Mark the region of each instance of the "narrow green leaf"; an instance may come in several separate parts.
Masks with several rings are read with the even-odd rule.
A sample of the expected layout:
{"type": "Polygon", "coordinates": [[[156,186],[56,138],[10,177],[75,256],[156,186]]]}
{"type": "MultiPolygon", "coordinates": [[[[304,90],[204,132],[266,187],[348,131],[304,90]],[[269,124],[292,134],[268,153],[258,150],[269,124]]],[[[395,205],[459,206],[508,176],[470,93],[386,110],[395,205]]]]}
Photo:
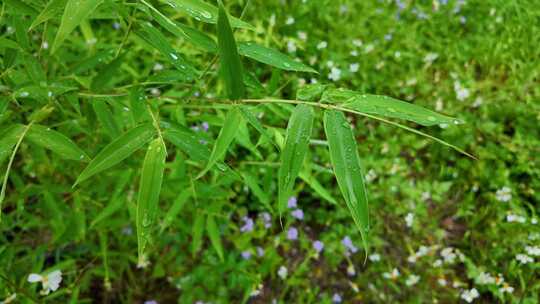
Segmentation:
{"type": "Polygon", "coordinates": [[[68,0],[50,0],[45,7],[40,13],[34,20],[31,25],[29,29],[30,30],[37,26],[38,25],[55,17],[58,15],[60,15],[66,5],[67,1],[68,0]]]}
{"type": "Polygon", "coordinates": [[[305,65],[274,49],[265,47],[254,42],[238,42],[238,52],[242,55],[263,63],[285,70],[292,71],[304,72],[317,73],[317,71],[312,68],[305,65]]]}
{"type": "Polygon", "coordinates": [[[167,40],[166,37],[151,24],[147,22],[140,24],[141,29],[136,31],[135,32],[138,36],[150,45],[156,49],[183,75],[188,79],[194,79],[198,73],[191,63],[188,62],[180,53],[175,50],[167,40]]]}
{"type": "Polygon", "coordinates": [[[238,125],[241,123],[242,117],[238,108],[234,106],[227,114],[224,121],[224,124],[213,147],[212,151],[207,164],[205,168],[197,177],[198,178],[202,177],[206,172],[212,168],[214,164],[224,156],[228,148],[234,139],[236,135],[238,125]]]}
{"type": "Polygon", "coordinates": [[[219,16],[217,22],[217,29],[218,43],[220,62],[220,69],[221,77],[223,78],[229,99],[235,100],[243,98],[245,91],[243,80],[243,73],[242,66],[238,51],[232,30],[230,26],[228,16],[222,4],[220,2],[219,11],[219,16]]]}
{"type": "Polygon", "coordinates": [[[125,205],[126,198],[124,194],[125,188],[131,178],[132,172],[131,170],[126,170],[121,173],[117,178],[116,176],[114,191],[106,207],[101,210],[97,216],[95,216],[90,225],[90,228],[92,228],[99,223],[111,216],[125,205]]]}
{"type": "Polygon", "coordinates": [[[188,200],[191,196],[191,191],[185,190],[175,199],[175,200],[172,205],[167,212],[160,228],[160,234],[173,223],[176,218],[178,214],[183,208],[188,200]]]}
{"type": "Polygon", "coordinates": [[[27,138],[33,143],[47,149],[52,151],[57,154],[66,159],[82,161],[89,161],[90,159],[87,154],[70,139],[61,133],[41,125],[33,124],[28,131],[27,138]]]}
{"type": "Polygon", "coordinates": [[[244,106],[240,106],[240,110],[242,115],[247,122],[249,123],[263,136],[279,150],[279,148],[273,139],[271,134],[270,134],[268,130],[266,130],[260,122],[251,112],[248,107],[244,106]]]}
{"type": "Polygon", "coordinates": [[[143,163],[140,181],[139,192],[137,202],[137,216],[136,225],[137,229],[138,249],[139,262],[145,261],[145,251],[150,237],[150,233],[154,223],[158,208],[159,194],[160,194],[166,157],[166,149],[161,139],[157,138],[152,141],[149,146],[143,163]]]}
{"type": "Polygon", "coordinates": [[[441,114],[411,103],[385,96],[367,94],[363,94],[353,91],[341,89],[328,89],[323,93],[322,102],[342,102],[342,107],[365,113],[400,119],[409,120],[424,126],[429,126],[441,124],[458,124],[462,122],[452,117],[441,114]]]}
{"type": "Polygon", "coordinates": [[[115,119],[106,101],[102,99],[93,99],[92,104],[93,108],[98,120],[105,130],[109,137],[113,139],[119,137],[121,134],[120,128],[119,128],[115,119]]]}
{"type": "Polygon", "coordinates": [[[364,246],[366,251],[368,250],[369,217],[367,193],[365,189],[364,180],[356,143],[353,131],[345,116],[342,112],[334,110],[327,110],[324,115],[324,127],[326,136],[328,141],[331,161],[338,184],[338,185],[353,219],[361,234],[364,246]]]}
{"type": "Polygon", "coordinates": [[[271,211],[273,210],[270,204],[270,198],[267,193],[265,193],[258,183],[255,177],[245,172],[243,174],[242,172],[243,179],[245,183],[249,188],[251,191],[268,210],[271,211]]]}
{"type": "Polygon", "coordinates": [[[100,5],[103,0],[68,0],[68,1],[65,7],[60,26],[57,32],[52,48],[52,52],[54,53],[73,30],[84,20],[100,5]]]}
{"type": "Polygon", "coordinates": [[[286,132],[285,144],[281,154],[281,163],[278,174],[278,209],[280,214],[284,212],[288,198],[291,195],[294,183],[299,173],[308,149],[309,140],[311,135],[314,115],[313,110],[310,106],[299,104],[294,110],[289,120],[286,132]]]}
{"type": "Polygon", "coordinates": [[[301,87],[297,90],[296,97],[297,100],[308,101],[316,101],[320,100],[323,93],[329,85],[319,84],[321,83],[316,83],[314,84],[307,84],[301,87]]]}
{"type": "Polygon", "coordinates": [[[128,131],[102,149],[98,154],[88,165],[79,176],[74,186],[84,181],[95,174],[111,167],[120,162],[129,156],[134,152],[140,148],[154,137],[156,133],[154,126],[150,123],[146,123],[128,131]]]}
{"type": "Polygon", "coordinates": [[[192,256],[195,257],[197,253],[200,249],[202,245],[202,239],[204,231],[204,223],[205,216],[204,218],[204,213],[200,212],[196,212],[194,216],[194,220],[192,228],[192,256]]]}
{"type": "Polygon", "coordinates": [[[154,19],[157,22],[164,28],[176,36],[185,39],[194,45],[212,53],[216,53],[218,49],[216,42],[209,36],[205,33],[196,29],[170,19],[155,8],[146,1],[142,0],[142,3],[146,5],[150,10],[146,10],[154,19]]]}
{"type": "Polygon", "coordinates": [[[208,231],[208,236],[221,261],[224,261],[224,256],[220,233],[219,229],[214,218],[214,216],[210,215],[208,215],[206,225],[207,233],[208,231]]]}
{"type": "Polygon", "coordinates": [[[146,97],[144,93],[144,88],[141,86],[137,86],[132,88],[129,92],[130,110],[133,120],[136,124],[141,121],[147,119],[145,120],[150,120],[150,116],[147,111],[146,102],[146,97]]]}
{"type": "Polygon", "coordinates": [[[13,148],[16,144],[18,140],[24,132],[26,127],[20,124],[16,124],[10,126],[3,130],[0,134],[0,164],[9,156],[13,148]]]}
{"type": "MultiPolygon", "coordinates": [[[[215,6],[206,2],[199,0],[168,0],[167,3],[174,8],[193,17],[199,21],[210,23],[214,24],[218,22],[218,8],[215,6]]],[[[231,24],[233,27],[246,28],[244,29],[256,30],[253,26],[235,17],[231,17],[231,24]]]]}
{"type": "Polygon", "coordinates": [[[300,172],[299,177],[304,181],[321,197],[329,202],[333,204],[337,204],[336,200],[334,199],[332,195],[324,186],[320,184],[316,178],[315,178],[310,174],[306,172],[300,172]]]}

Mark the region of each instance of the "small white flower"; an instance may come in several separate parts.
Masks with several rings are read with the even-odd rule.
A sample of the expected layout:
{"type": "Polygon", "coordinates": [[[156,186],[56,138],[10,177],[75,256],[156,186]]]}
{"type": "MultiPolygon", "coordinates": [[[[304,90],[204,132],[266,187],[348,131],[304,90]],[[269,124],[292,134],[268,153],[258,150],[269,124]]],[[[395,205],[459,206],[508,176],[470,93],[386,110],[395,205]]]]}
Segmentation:
{"type": "Polygon", "coordinates": [[[351,263],[347,268],[347,274],[350,276],[354,276],[356,273],[354,266],[351,263]]]}
{"type": "Polygon", "coordinates": [[[354,46],[359,47],[360,47],[364,44],[363,43],[360,39],[354,39],[352,42],[354,46]]]}
{"type": "Polygon", "coordinates": [[[279,270],[278,271],[278,275],[281,279],[285,280],[288,274],[288,271],[286,267],[284,266],[280,266],[279,270]]]}
{"type": "Polygon", "coordinates": [[[288,16],[286,20],[286,25],[291,25],[295,23],[295,19],[291,16],[288,16]]]}
{"type": "Polygon", "coordinates": [[[372,169],[370,169],[367,173],[365,177],[365,180],[368,182],[372,182],[373,180],[377,178],[377,176],[376,172],[372,169]]]}
{"type": "Polygon", "coordinates": [[[399,269],[395,268],[389,273],[390,272],[385,272],[383,273],[383,277],[387,279],[396,280],[400,275],[399,269]]]}
{"type": "Polygon", "coordinates": [[[442,264],[442,260],[440,259],[438,259],[434,261],[433,266],[436,267],[440,267],[442,264]]]}
{"type": "Polygon", "coordinates": [[[418,255],[416,254],[412,254],[414,255],[410,255],[407,259],[408,262],[412,264],[416,263],[418,259],[418,255]]]}
{"type": "Polygon", "coordinates": [[[509,187],[505,186],[500,189],[497,190],[495,195],[497,200],[502,202],[506,202],[510,201],[512,197],[511,190],[509,187]]]}
{"type": "Polygon", "coordinates": [[[299,31],[297,34],[298,38],[305,41],[306,39],[307,41],[307,33],[303,31],[299,31]]]}
{"type": "Polygon", "coordinates": [[[359,70],[359,64],[357,63],[353,63],[349,65],[349,68],[350,72],[355,73],[359,70]]]}
{"type": "Polygon", "coordinates": [[[153,67],[153,71],[159,71],[163,70],[164,66],[162,64],[158,63],[156,63],[153,67]]]}
{"type": "Polygon", "coordinates": [[[412,274],[414,275],[409,275],[405,283],[408,286],[412,286],[419,282],[420,277],[416,275],[412,274]]]}
{"type": "Polygon", "coordinates": [[[445,263],[452,264],[457,256],[455,252],[454,253],[454,248],[450,247],[447,247],[442,250],[440,254],[443,258],[445,263]]]}
{"type": "Polygon", "coordinates": [[[62,280],[62,273],[59,269],[55,271],[51,272],[44,276],[37,274],[33,273],[29,275],[27,281],[31,283],[42,282],[42,291],[40,292],[42,295],[46,295],[53,291],[53,292],[57,290],[62,280]]]}
{"type": "Polygon", "coordinates": [[[330,60],[326,62],[326,66],[329,68],[335,67],[334,66],[334,62],[331,60],[330,60]]]}
{"type": "Polygon", "coordinates": [[[527,253],[528,254],[534,256],[540,256],[540,247],[538,246],[526,246],[525,249],[527,253]]]}
{"type": "Polygon", "coordinates": [[[428,53],[423,59],[424,62],[428,64],[431,64],[437,59],[439,55],[436,53],[428,53]]]}
{"type": "Polygon", "coordinates": [[[522,216],[514,214],[507,214],[506,220],[508,221],[506,222],[513,222],[524,223],[526,222],[526,218],[522,216]]]}
{"type": "Polygon", "coordinates": [[[502,287],[498,290],[502,293],[509,293],[509,294],[513,293],[514,289],[513,287],[506,283],[504,283],[502,287]]]}
{"type": "Polygon", "coordinates": [[[377,253],[372,253],[374,254],[370,254],[368,257],[370,261],[375,262],[380,261],[381,258],[379,254],[377,253]]]}
{"type": "Polygon", "coordinates": [[[461,295],[461,298],[467,302],[468,303],[475,301],[473,300],[479,297],[479,295],[478,291],[474,288],[473,288],[469,290],[464,290],[461,295]]]}
{"type": "Polygon", "coordinates": [[[431,193],[428,191],[426,191],[421,194],[421,199],[424,201],[426,201],[431,198],[431,193]]]}
{"type": "Polygon", "coordinates": [[[412,213],[408,213],[405,217],[406,226],[408,227],[412,227],[414,220],[414,214],[412,213]]]}
{"type": "Polygon", "coordinates": [[[525,264],[529,263],[534,262],[534,259],[531,257],[525,254],[517,254],[516,256],[516,260],[518,260],[521,264],[525,264]]]}
{"type": "Polygon", "coordinates": [[[401,52],[397,51],[394,53],[394,57],[396,58],[400,58],[401,56],[401,52]]]}
{"type": "Polygon", "coordinates": [[[470,96],[470,91],[466,88],[463,87],[459,81],[455,81],[454,84],[454,90],[456,94],[456,98],[460,101],[462,101],[466,99],[470,96]]]}
{"type": "Polygon", "coordinates": [[[358,51],[356,50],[352,50],[350,53],[350,55],[354,57],[358,56],[358,51]]]}
{"type": "Polygon", "coordinates": [[[49,47],[49,45],[47,41],[43,41],[42,45],[41,46],[42,49],[48,49],[49,47]]]}
{"type": "Polygon", "coordinates": [[[531,224],[535,225],[538,224],[538,219],[536,218],[532,218],[531,220],[531,224]]]}
{"type": "Polygon", "coordinates": [[[161,91],[157,88],[151,88],[150,93],[151,91],[151,94],[155,96],[159,96],[161,93],[161,91]]]}
{"type": "Polygon", "coordinates": [[[322,50],[320,49],[325,49],[328,45],[328,43],[326,41],[322,41],[318,43],[316,47],[317,49],[322,50]]]}
{"type": "Polygon", "coordinates": [[[446,279],[442,278],[439,278],[437,281],[440,286],[446,286],[447,284],[447,283],[446,279]]]}
{"type": "Polygon", "coordinates": [[[477,108],[483,104],[483,100],[482,97],[478,96],[480,97],[477,97],[472,105],[475,108],[477,108]]]}
{"type": "Polygon", "coordinates": [[[338,81],[341,77],[341,70],[339,68],[333,67],[332,66],[330,74],[328,75],[328,79],[332,80],[333,81],[338,81]]]}
{"type": "Polygon", "coordinates": [[[293,53],[296,52],[297,48],[295,42],[293,40],[289,40],[287,43],[287,50],[289,53],[293,53]]]}
{"type": "Polygon", "coordinates": [[[485,272],[481,272],[476,279],[478,284],[482,285],[493,284],[495,283],[495,277],[494,277],[490,274],[485,272]]]}

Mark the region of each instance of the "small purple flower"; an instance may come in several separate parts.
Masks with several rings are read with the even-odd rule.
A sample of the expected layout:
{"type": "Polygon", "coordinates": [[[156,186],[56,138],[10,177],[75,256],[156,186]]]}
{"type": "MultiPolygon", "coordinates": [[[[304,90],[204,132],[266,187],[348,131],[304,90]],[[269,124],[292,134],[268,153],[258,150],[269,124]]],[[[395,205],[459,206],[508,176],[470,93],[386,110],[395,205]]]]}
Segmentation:
{"type": "Polygon", "coordinates": [[[334,293],[333,297],[332,298],[332,302],[335,303],[341,303],[342,301],[341,295],[337,293],[334,293]]]}
{"type": "Polygon", "coordinates": [[[244,222],[244,227],[243,225],[240,229],[241,232],[249,232],[253,231],[254,227],[254,223],[252,219],[246,216],[245,215],[242,219],[244,222]]]}
{"type": "Polygon", "coordinates": [[[304,214],[302,210],[300,209],[295,209],[295,210],[291,212],[291,215],[295,218],[299,220],[303,220],[304,216],[304,214]]]}
{"type": "Polygon", "coordinates": [[[256,247],[257,255],[260,257],[264,256],[265,251],[264,250],[262,247],[258,246],[256,247]]]}
{"type": "Polygon", "coordinates": [[[356,253],[358,249],[353,245],[352,241],[349,236],[345,236],[342,240],[341,243],[342,241],[343,246],[345,246],[347,250],[354,254],[355,253],[356,253]]]}
{"type": "Polygon", "coordinates": [[[293,196],[288,199],[288,205],[287,203],[288,208],[296,208],[297,206],[297,198],[293,196]]]}
{"type": "Polygon", "coordinates": [[[298,237],[298,230],[296,228],[292,227],[290,228],[289,229],[287,233],[287,238],[290,240],[296,240],[298,237]]]}
{"type": "Polygon", "coordinates": [[[243,251],[241,254],[242,258],[245,260],[246,260],[250,259],[251,255],[251,252],[247,251],[243,251]]]}
{"type": "Polygon", "coordinates": [[[208,122],[203,122],[201,125],[202,129],[206,132],[209,130],[209,126],[208,122]]]}
{"type": "Polygon", "coordinates": [[[324,243],[318,240],[317,240],[313,242],[313,247],[316,252],[319,253],[323,250],[324,246],[324,243]]]}
{"type": "Polygon", "coordinates": [[[261,219],[262,218],[264,225],[265,228],[270,228],[272,225],[272,220],[271,216],[268,212],[264,212],[260,214],[261,219]]]}
{"type": "Polygon", "coordinates": [[[158,302],[154,300],[148,300],[143,303],[145,304],[158,304],[158,302]]]}

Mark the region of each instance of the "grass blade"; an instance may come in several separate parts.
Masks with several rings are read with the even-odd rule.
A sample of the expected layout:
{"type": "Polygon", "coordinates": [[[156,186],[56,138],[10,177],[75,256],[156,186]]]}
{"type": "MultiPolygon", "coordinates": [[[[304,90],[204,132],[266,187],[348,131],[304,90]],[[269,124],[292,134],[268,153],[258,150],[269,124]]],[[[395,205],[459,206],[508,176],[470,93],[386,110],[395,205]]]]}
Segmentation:
{"type": "Polygon", "coordinates": [[[192,228],[192,242],[191,246],[192,252],[192,256],[195,257],[197,253],[200,249],[202,245],[202,239],[204,231],[204,223],[205,216],[204,218],[204,213],[200,212],[196,212],[192,228]]]}
{"type": "Polygon", "coordinates": [[[292,191],[296,179],[299,173],[308,149],[309,140],[311,135],[314,115],[312,107],[301,104],[296,106],[289,120],[286,132],[285,144],[281,154],[281,163],[278,174],[278,208],[280,215],[284,212],[287,201],[292,191]]]}
{"type": "Polygon", "coordinates": [[[81,161],[88,161],[90,160],[89,156],[70,139],[61,133],[53,130],[45,126],[33,124],[31,128],[28,130],[27,137],[31,142],[44,148],[48,149],[66,159],[81,161]]]}
{"type": "Polygon", "coordinates": [[[279,150],[279,146],[277,145],[273,139],[271,134],[266,130],[260,122],[246,106],[240,106],[240,110],[243,117],[246,121],[250,124],[264,137],[271,143],[279,150]]]}
{"type": "Polygon", "coordinates": [[[178,214],[183,208],[185,204],[191,196],[192,195],[190,190],[184,190],[175,200],[172,205],[167,212],[160,228],[160,234],[164,232],[166,228],[168,228],[173,222],[178,214]]]}
{"type": "Polygon", "coordinates": [[[366,193],[360,160],[358,155],[356,143],[352,129],[345,116],[342,112],[334,110],[327,110],[324,114],[324,127],[329,146],[331,161],[340,190],[356,225],[360,231],[364,247],[367,253],[368,247],[369,215],[367,193],[366,193]]]}
{"type": "Polygon", "coordinates": [[[224,255],[219,228],[216,223],[214,216],[210,215],[208,215],[206,225],[208,236],[221,261],[223,262],[224,260],[224,255]]]}
{"type": "Polygon", "coordinates": [[[68,0],[68,1],[65,7],[60,26],[55,37],[52,48],[52,52],[54,53],[73,30],[96,9],[104,0],[68,0]]]}
{"type": "Polygon", "coordinates": [[[234,106],[227,114],[225,118],[224,124],[213,147],[212,151],[207,164],[205,168],[197,177],[197,179],[201,177],[209,170],[210,170],[215,163],[224,156],[228,148],[234,139],[238,130],[236,129],[243,119],[238,108],[234,106]]]}
{"type": "Polygon", "coordinates": [[[0,164],[9,156],[12,151],[13,147],[14,147],[21,136],[25,131],[25,126],[20,124],[16,124],[8,127],[0,134],[0,164]]]}
{"type": "Polygon", "coordinates": [[[67,1],[68,0],[51,0],[34,20],[31,25],[29,29],[30,31],[38,25],[55,17],[55,16],[60,14],[66,5],[67,1]]]}
{"type": "Polygon", "coordinates": [[[151,123],[146,123],[130,130],[125,133],[101,150],[98,154],[88,165],[79,176],[75,182],[74,187],[97,173],[109,168],[120,162],[129,156],[134,152],[140,148],[154,137],[156,133],[156,130],[151,123]]]}
{"type": "Polygon", "coordinates": [[[150,144],[147,151],[142,168],[137,204],[137,216],[136,221],[138,245],[138,250],[139,264],[144,263],[145,259],[145,251],[150,237],[150,233],[154,223],[158,208],[159,194],[160,194],[166,157],[166,149],[164,143],[160,138],[155,138],[150,144]]]}
{"type": "Polygon", "coordinates": [[[237,46],[234,37],[229,21],[227,13],[220,2],[219,11],[219,16],[217,22],[217,30],[221,77],[223,78],[229,99],[235,100],[240,99],[244,96],[245,90],[243,79],[243,75],[242,66],[238,52],[237,46]]]}
{"type": "Polygon", "coordinates": [[[248,57],[255,60],[284,70],[302,72],[317,73],[317,71],[311,68],[300,62],[296,61],[288,56],[274,49],[263,46],[253,42],[238,42],[238,50],[241,55],[248,57]]]}

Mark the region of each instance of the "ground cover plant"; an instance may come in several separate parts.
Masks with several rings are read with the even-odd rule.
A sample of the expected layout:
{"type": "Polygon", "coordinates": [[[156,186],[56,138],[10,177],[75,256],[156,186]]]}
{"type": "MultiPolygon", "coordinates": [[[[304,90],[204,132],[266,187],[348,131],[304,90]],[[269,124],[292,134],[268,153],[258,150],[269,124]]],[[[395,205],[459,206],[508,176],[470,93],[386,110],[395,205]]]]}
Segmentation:
{"type": "Polygon", "coordinates": [[[218,2],[194,0],[149,1],[79,0],[4,0],[0,12],[0,168],[2,173],[0,199],[0,297],[4,303],[372,303],[539,302],[540,230],[538,223],[540,177],[539,79],[540,9],[533,1],[329,1],[323,0],[218,2]]]}

